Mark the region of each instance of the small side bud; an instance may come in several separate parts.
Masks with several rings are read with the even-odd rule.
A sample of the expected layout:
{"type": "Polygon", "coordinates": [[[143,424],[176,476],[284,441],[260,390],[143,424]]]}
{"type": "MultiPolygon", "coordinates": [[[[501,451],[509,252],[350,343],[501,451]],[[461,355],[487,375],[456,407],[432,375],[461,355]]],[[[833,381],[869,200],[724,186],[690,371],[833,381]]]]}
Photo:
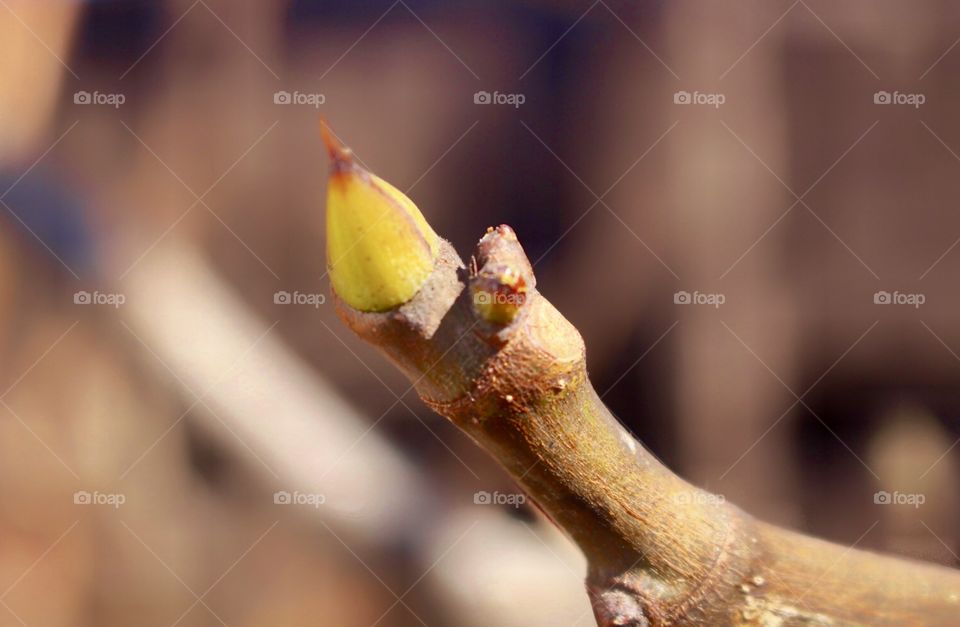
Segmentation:
{"type": "Polygon", "coordinates": [[[506,225],[501,225],[495,228],[490,227],[478,243],[472,266],[473,270],[470,285],[474,309],[483,320],[498,325],[506,325],[512,322],[522,310],[535,284],[532,268],[512,228],[506,225]]]}
{"type": "Polygon", "coordinates": [[[529,287],[535,287],[535,279],[531,265],[513,229],[507,225],[501,225],[497,227],[489,227],[478,243],[474,258],[476,268],[481,269],[489,264],[504,264],[513,267],[524,279],[529,287]]]}

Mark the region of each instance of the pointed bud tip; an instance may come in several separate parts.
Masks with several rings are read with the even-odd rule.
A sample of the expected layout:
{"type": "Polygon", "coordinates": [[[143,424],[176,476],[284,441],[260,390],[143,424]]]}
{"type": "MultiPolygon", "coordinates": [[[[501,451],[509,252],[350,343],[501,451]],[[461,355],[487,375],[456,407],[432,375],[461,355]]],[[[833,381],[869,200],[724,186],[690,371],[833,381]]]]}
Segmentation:
{"type": "Polygon", "coordinates": [[[342,143],[330,127],[325,118],[320,117],[320,133],[329,155],[331,162],[331,172],[336,173],[348,169],[353,166],[354,163],[352,150],[342,143]]]}

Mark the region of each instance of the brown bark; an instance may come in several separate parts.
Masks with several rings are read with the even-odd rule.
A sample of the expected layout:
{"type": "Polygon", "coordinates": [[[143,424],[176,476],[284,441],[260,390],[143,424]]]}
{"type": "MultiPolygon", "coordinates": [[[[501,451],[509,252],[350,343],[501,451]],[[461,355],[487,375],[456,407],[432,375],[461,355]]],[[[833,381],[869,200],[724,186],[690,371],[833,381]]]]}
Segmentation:
{"type": "Polygon", "coordinates": [[[586,584],[599,625],[838,625],[861,624],[951,625],[960,620],[960,571],[870,553],[825,542],[759,522],[731,504],[680,479],[637,443],[604,406],[586,376],[584,344],[578,332],[535,288],[535,277],[511,229],[500,227],[483,237],[468,271],[445,241],[432,275],[411,301],[387,313],[362,313],[337,300],[339,314],[355,332],[378,347],[412,380],[423,401],[467,432],[514,476],[543,510],[581,547],[589,562],[586,584]],[[522,284],[515,317],[506,324],[488,321],[476,305],[478,292],[502,294],[522,284]],[[520,275],[522,281],[491,288],[489,276],[502,276],[505,267],[520,275]]]}

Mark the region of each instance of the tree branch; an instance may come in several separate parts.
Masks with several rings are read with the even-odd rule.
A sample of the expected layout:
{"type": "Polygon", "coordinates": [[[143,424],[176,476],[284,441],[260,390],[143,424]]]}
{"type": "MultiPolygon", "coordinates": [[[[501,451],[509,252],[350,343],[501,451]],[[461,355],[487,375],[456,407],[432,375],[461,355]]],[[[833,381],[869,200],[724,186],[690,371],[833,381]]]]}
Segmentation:
{"type": "Polygon", "coordinates": [[[826,625],[877,624],[954,625],[960,615],[960,571],[841,547],[759,522],[729,503],[680,479],[633,439],[604,406],[587,377],[584,342],[574,327],[537,291],[533,270],[511,228],[488,229],[466,269],[450,244],[436,237],[410,199],[354,164],[347,150],[327,138],[334,167],[328,194],[328,228],[345,251],[329,260],[338,312],[350,329],[377,347],[407,375],[426,404],[455,423],[499,461],[551,519],[579,545],[589,562],[586,584],[599,625],[826,625]],[[398,272],[388,258],[398,250],[408,271],[398,272]],[[399,305],[383,308],[402,294],[399,305]]]}

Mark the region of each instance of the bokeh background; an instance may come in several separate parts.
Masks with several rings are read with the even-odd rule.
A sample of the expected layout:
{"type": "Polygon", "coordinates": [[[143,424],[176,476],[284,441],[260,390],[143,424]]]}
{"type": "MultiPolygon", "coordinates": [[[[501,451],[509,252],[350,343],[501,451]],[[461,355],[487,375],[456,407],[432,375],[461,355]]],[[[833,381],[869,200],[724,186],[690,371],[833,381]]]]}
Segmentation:
{"type": "Polygon", "coordinates": [[[329,301],[322,225],[327,161],[316,130],[321,115],[369,168],[409,193],[433,225],[466,256],[487,225],[512,224],[535,264],[540,288],[583,332],[594,384],[617,416],[656,454],[680,474],[766,519],[846,544],[955,565],[959,560],[960,215],[956,212],[960,183],[960,7],[942,1],[516,2],[201,0],[0,0],[0,625],[574,626],[594,623],[582,585],[584,561],[475,444],[421,404],[400,374],[340,325],[329,301]]]}

